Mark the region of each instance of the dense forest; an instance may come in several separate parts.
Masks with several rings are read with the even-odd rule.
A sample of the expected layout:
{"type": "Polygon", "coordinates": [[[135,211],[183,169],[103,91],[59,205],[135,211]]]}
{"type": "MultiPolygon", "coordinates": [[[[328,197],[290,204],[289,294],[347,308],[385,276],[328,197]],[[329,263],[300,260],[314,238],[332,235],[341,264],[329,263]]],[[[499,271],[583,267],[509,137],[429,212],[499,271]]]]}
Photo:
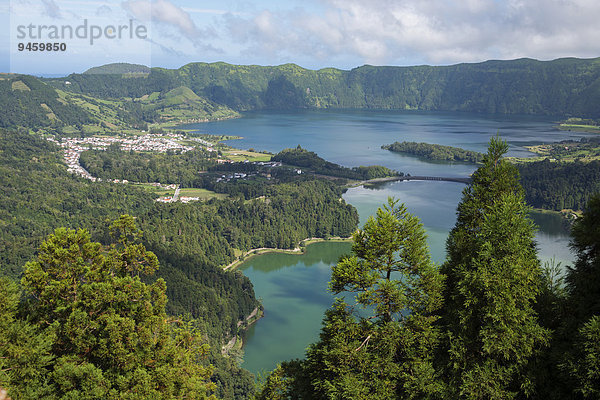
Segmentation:
{"type": "Polygon", "coordinates": [[[209,168],[217,165],[216,154],[199,148],[181,154],[177,154],[173,152],[163,153],[137,152],[122,152],[118,146],[113,146],[105,150],[93,150],[81,152],[80,164],[94,176],[104,179],[124,179],[134,182],[141,182],[145,183],[158,182],[165,184],[179,184],[183,187],[204,187],[204,177],[202,176],[209,168]]]}
{"type": "Polygon", "coordinates": [[[320,157],[315,153],[302,148],[299,144],[295,149],[285,149],[271,158],[274,161],[278,161],[290,165],[303,168],[308,168],[308,170],[317,174],[342,178],[360,180],[366,180],[397,175],[398,173],[382,166],[363,166],[348,168],[327,161],[320,157]]]}
{"type": "Polygon", "coordinates": [[[137,228],[133,217],[123,215],[109,225],[113,240],[105,246],[91,240],[88,231],[59,228],[41,244],[37,257],[25,265],[21,285],[0,276],[0,292],[2,299],[0,310],[0,384],[9,390],[9,395],[16,399],[181,398],[205,399],[216,387],[210,380],[212,368],[199,362],[207,355],[208,347],[192,320],[168,317],[165,306],[167,302],[165,283],[161,278],[150,284],[143,283],[142,276],[154,274],[159,264],[158,259],[138,241],[141,233],[137,228]]]}
{"type": "Polygon", "coordinates": [[[600,192],[600,161],[582,162],[578,161],[570,162],[552,162],[548,160],[519,164],[520,181],[524,188],[527,202],[533,207],[559,211],[563,209],[583,210],[593,195],[600,192]]]}
{"type": "MultiPolygon", "coordinates": [[[[600,115],[600,60],[567,58],[544,62],[528,59],[439,66],[390,67],[362,66],[349,71],[327,68],[316,71],[305,69],[293,64],[274,66],[241,66],[222,63],[192,63],[175,70],[153,68],[149,74],[138,77],[106,73],[99,69],[93,74],[72,74],[66,78],[71,82],[67,90],[105,98],[138,98],[155,92],[164,93],[181,86],[187,87],[197,95],[237,111],[264,109],[330,108],[463,111],[487,113],[521,114],[571,115],[596,118],[600,115]]],[[[49,83],[59,88],[65,88],[63,79],[50,79],[49,83]]]]}
{"type": "Polygon", "coordinates": [[[574,266],[562,272],[556,264],[541,266],[536,253],[535,230],[518,176],[517,168],[502,158],[509,146],[494,137],[482,165],[475,173],[458,206],[457,221],[447,240],[447,258],[441,266],[432,264],[423,226],[398,200],[391,199],[353,235],[352,255],[344,256],[332,269],[329,291],[341,295],[326,312],[318,341],[308,347],[305,359],[282,362],[267,378],[258,393],[257,399],[508,399],[597,399],[600,394],[600,235],[600,195],[591,198],[582,217],[574,224],[572,246],[578,256],[574,266]]]}
{"type": "Polygon", "coordinates": [[[245,398],[253,392],[252,375],[238,368],[233,360],[222,358],[219,347],[233,335],[238,334],[238,322],[259,306],[249,280],[240,273],[224,272],[219,266],[235,260],[235,249],[246,250],[255,247],[294,248],[302,238],[317,236],[349,236],[359,222],[356,210],[340,201],[341,189],[325,181],[295,182],[267,187],[264,198],[248,201],[242,199],[214,200],[192,204],[159,204],[152,193],[131,186],[101,182],[92,183],[68,174],[56,146],[34,135],[0,131],[0,184],[3,195],[0,201],[0,222],[3,228],[0,234],[1,273],[13,279],[21,277],[25,263],[33,258],[42,242],[56,227],[85,228],[90,231],[90,239],[108,246],[111,242],[109,222],[126,213],[132,215],[144,234],[140,239],[146,248],[157,256],[160,266],[154,276],[142,279],[147,285],[159,278],[165,279],[168,299],[165,311],[171,315],[186,313],[196,319],[194,325],[212,346],[207,361],[216,367],[213,377],[219,398],[245,398]]]}
{"type": "Polygon", "coordinates": [[[455,147],[436,144],[409,142],[403,141],[405,142],[395,142],[389,145],[383,145],[382,148],[390,151],[419,156],[429,160],[450,161],[460,161],[464,162],[477,163],[481,162],[483,158],[483,154],[477,152],[455,147]]]}

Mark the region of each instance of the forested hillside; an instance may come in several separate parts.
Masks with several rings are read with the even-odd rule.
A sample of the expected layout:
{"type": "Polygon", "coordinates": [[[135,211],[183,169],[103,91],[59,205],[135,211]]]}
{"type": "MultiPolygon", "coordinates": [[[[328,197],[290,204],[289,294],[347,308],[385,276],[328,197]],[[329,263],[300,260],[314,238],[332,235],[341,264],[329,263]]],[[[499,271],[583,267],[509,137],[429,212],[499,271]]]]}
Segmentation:
{"type": "Polygon", "coordinates": [[[405,142],[395,142],[389,145],[383,145],[382,148],[390,151],[414,155],[430,160],[445,161],[457,161],[475,163],[481,162],[484,154],[467,150],[461,148],[436,144],[409,142],[403,141],[405,142]]]}
{"type": "MultiPolygon", "coordinates": [[[[544,62],[528,59],[442,66],[387,67],[363,66],[347,71],[330,68],[318,70],[308,70],[293,64],[277,66],[241,66],[222,63],[192,63],[175,70],[153,68],[148,76],[138,77],[110,74],[104,75],[74,74],[67,77],[71,83],[69,90],[106,98],[136,98],[156,92],[165,93],[180,86],[186,86],[198,95],[238,111],[262,109],[333,108],[439,110],[510,114],[572,115],[597,118],[600,113],[600,59],[581,59],[569,58],[544,62]]],[[[61,79],[48,81],[59,88],[62,83],[61,79]]]]}
{"type": "Polygon", "coordinates": [[[348,168],[327,161],[320,157],[315,153],[302,148],[298,145],[296,149],[285,149],[271,158],[274,161],[278,161],[293,166],[305,168],[309,171],[318,174],[335,177],[359,180],[366,180],[397,175],[398,173],[382,166],[363,166],[348,168]]]}
{"type": "Polygon", "coordinates": [[[2,112],[0,116],[0,128],[23,126],[30,127],[40,126],[45,127],[57,124],[75,125],[91,122],[91,116],[86,110],[73,104],[69,104],[61,98],[55,89],[34,77],[23,75],[0,75],[0,108],[2,112]]]}
{"type": "MultiPolygon", "coordinates": [[[[227,107],[199,96],[186,87],[175,87],[161,92],[160,85],[155,85],[156,91],[141,91],[139,97],[98,98],[102,96],[83,92],[74,93],[72,86],[77,84],[66,78],[54,82],[53,86],[35,77],[24,75],[0,74],[0,106],[3,111],[0,117],[0,128],[19,128],[50,133],[57,135],[75,135],[82,136],[107,132],[121,132],[126,131],[133,133],[130,129],[147,130],[148,124],[157,123],[197,122],[203,120],[230,118],[240,115],[227,107]]],[[[138,74],[129,80],[122,75],[109,75],[118,78],[112,84],[124,87],[128,82],[138,85],[140,76],[148,76],[138,74]]],[[[85,76],[94,77],[98,75],[91,74],[85,76]]],[[[101,85],[111,84],[107,81],[101,85]]]]}
{"type": "Polygon", "coordinates": [[[422,66],[410,67],[383,67],[365,66],[346,71],[329,68],[316,71],[289,64],[271,67],[230,65],[223,63],[192,63],[175,70],[156,68],[147,70],[142,67],[116,64],[91,69],[89,73],[70,75],[64,78],[40,79],[34,77],[8,74],[0,76],[0,104],[3,110],[0,120],[0,127],[38,129],[57,134],[87,134],[134,128],[147,129],[148,124],[163,122],[175,123],[238,117],[237,112],[251,110],[321,108],[466,111],[483,113],[560,115],[599,118],[600,111],[600,59],[563,59],[547,62],[521,59],[512,61],[495,61],[439,67],[422,66]]]}
{"type": "Polygon", "coordinates": [[[520,180],[525,190],[527,202],[533,207],[559,211],[563,209],[583,210],[594,194],[600,193],[600,161],[583,162],[579,161],[569,162],[553,162],[547,160],[536,162],[519,164],[520,180]]]}
{"type": "Polygon", "coordinates": [[[247,250],[254,247],[294,248],[302,238],[317,236],[349,236],[359,222],[356,210],[340,200],[341,190],[332,184],[324,181],[304,181],[265,187],[263,198],[249,201],[242,198],[183,204],[161,204],[154,201],[156,196],[150,192],[127,185],[88,181],[68,174],[57,146],[37,136],[0,130],[0,189],[3,194],[0,201],[0,262],[2,274],[17,278],[21,276],[25,263],[31,259],[44,238],[58,227],[90,229],[92,240],[110,244],[109,221],[124,213],[132,214],[145,233],[142,240],[147,249],[156,253],[160,266],[154,278],[148,278],[148,283],[160,277],[166,280],[167,312],[173,314],[187,313],[198,320],[197,324],[212,346],[210,361],[218,367],[212,378],[218,383],[217,392],[228,398],[247,398],[254,388],[249,373],[240,370],[233,362],[220,356],[220,346],[233,335],[238,335],[238,323],[259,306],[250,281],[240,273],[223,271],[219,266],[235,260],[235,250],[247,250]]]}

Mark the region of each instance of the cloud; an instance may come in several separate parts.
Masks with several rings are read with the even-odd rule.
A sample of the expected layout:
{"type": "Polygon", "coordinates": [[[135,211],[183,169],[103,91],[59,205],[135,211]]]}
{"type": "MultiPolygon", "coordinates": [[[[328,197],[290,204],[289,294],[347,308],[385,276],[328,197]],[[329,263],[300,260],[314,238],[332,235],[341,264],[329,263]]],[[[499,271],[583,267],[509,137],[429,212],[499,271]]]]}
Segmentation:
{"type": "Polygon", "coordinates": [[[358,60],[363,63],[402,65],[420,63],[444,64],[479,61],[496,58],[503,59],[525,57],[552,59],[566,56],[595,57],[599,55],[595,38],[600,37],[600,25],[596,22],[600,11],[600,3],[596,0],[468,0],[457,1],[437,0],[368,0],[319,0],[320,8],[275,11],[261,10],[249,17],[228,14],[222,17],[223,25],[231,39],[246,46],[243,54],[281,60],[316,60],[322,63],[333,60],[358,60]]]}
{"type": "Polygon", "coordinates": [[[42,3],[44,7],[44,9],[43,13],[48,16],[52,18],[58,19],[62,18],[61,13],[61,11],[58,5],[56,4],[54,0],[42,0],[42,3]]]}
{"type": "MultiPolygon", "coordinates": [[[[231,11],[227,10],[217,9],[195,8],[186,7],[182,7],[182,11],[183,10],[190,13],[204,14],[221,15],[232,13],[231,11]]],[[[242,14],[238,12],[233,12],[233,14],[238,15],[242,14]]]]}
{"type": "Polygon", "coordinates": [[[112,9],[106,5],[102,5],[96,9],[96,16],[108,16],[112,15],[112,9]]]}
{"type": "Polygon", "coordinates": [[[157,22],[176,29],[182,35],[195,43],[200,43],[203,37],[214,35],[211,29],[199,29],[191,18],[190,14],[180,7],[167,0],[155,0],[151,2],[142,0],[131,0],[122,2],[122,6],[134,16],[141,20],[157,22]]]}

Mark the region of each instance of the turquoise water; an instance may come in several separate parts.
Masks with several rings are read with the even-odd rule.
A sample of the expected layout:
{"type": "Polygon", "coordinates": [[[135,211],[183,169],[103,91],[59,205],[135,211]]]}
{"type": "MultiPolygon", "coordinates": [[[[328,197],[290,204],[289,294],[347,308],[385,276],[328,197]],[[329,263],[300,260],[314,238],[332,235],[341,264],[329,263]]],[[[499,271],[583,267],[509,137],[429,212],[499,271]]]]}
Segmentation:
{"type": "MultiPolygon", "coordinates": [[[[297,113],[251,113],[240,119],[187,126],[197,128],[201,133],[237,135],[245,138],[228,142],[234,147],[277,152],[284,148],[300,145],[331,161],[347,166],[378,164],[414,175],[467,176],[474,171],[475,166],[461,163],[433,163],[379,149],[381,145],[403,140],[445,144],[477,151],[485,151],[489,137],[498,133],[511,144],[509,155],[518,156],[532,155],[522,146],[584,137],[589,135],[553,129],[553,119],[544,117],[486,116],[460,113],[308,111],[297,113]]],[[[257,297],[261,298],[265,309],[265,316],[246,333],[244,367],[254,373],[272,370],[278,362],[303,357],[306,347],[317,340],[324,311],[332,304],[333,296],[326,290],[331,267],[341,255],[350,252],[348,243],[320,243],[309,246],[305,255],[270,254],[254,257],[239,268],[253,281],[257,297]]],[[[343,195],[344,199],[358,209],[361,226],[391,195],[405,203],[410,212],[420,217],[428,233],[428,240],[433,260],[440,264],[445,258],[445,238],[455,222],[455,211],[465,185],[451,182],[410,181],[386,183],[375,188],[351,188],[343,195]]],[[[537,237],[540,260],[544,262],[552,258],[566,266],[573,258],[568,248],[569,237],[560,216],[549,214],[534,214],[533,218],[540,228],[537,237]]]]}
{"type": "Polygon", "coordinates": [[[327,291],[331,265],[335,264],[341,255],[350,252],[350,243],[323,242],[309,245],[305,254],[299,255],[271,253],[255,257],[244,263],[241,268],[253,283],[256,296],[261,299],[265,310],[265,316],[247,331],[244,339],[245,351],[243,367],[254,373],[272,370],[278,362],[303,357],[306,347],[317,340],[324,311],[332,304],[333,295],[327,291]]]}

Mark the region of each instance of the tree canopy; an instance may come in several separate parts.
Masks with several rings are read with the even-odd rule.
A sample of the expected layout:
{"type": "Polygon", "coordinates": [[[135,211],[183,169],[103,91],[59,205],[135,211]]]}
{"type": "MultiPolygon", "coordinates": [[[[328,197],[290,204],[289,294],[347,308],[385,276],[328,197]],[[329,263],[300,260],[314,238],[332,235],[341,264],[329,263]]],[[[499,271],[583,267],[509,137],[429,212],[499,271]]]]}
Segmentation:
{"type": "Polygon", "coordinates": [[[507,143],[496,137],[492,138],[482,165],[473,175],[472,184],[464,190],[462,200],[458,206],[457,221],[447,240],[447,260],[440,269],[447,277],[444,308],[441,315],[441,324],[446,336],[441,364],[447,381],[450,398],[480,399],[507,399],[530,394],[534,387],[525,370],[529,361],[548,340],[548,332],[539,325],[533,306],[541,287],[541,271],[534,240],[534,226],[528,215],[529,210],[524,201],[523,191],[518,182],[518,173],[515,167],[501,158],[507,150],[507,143]]]}
{"type": "Polygon", "coordinates": [[[3,363],[0,385],[8,388],[9,394],[17,398],[121,398],[126,399],[163,398],[208,398],[214,386],[209,380],[213,368],[200,363],[208,348],[192,321],[167,316],[165,309],[167,299],[165,282],[161,279],[149,284],[143,283],[141,276],[153,273],[158,266],[158,258],[137,241],[141,233],[130,216],[122,216],[110,226],[117,240],[107,247],[91,241],[88,231],[59,228],[42,243],[37,259],[26,264],[22,282],[26,300],[17,305],[17,293],[14,285],[5,287],[9,306],[1,310],[8,318],[16,321],[34,334],[24,343],[8,332],[1,332],[3,363]],[[17,351],[18,346],[25,346],[31,341],[35,346],[17,351]],[[19,367],[28,362],[35,372],[19,367]],[[8,352],[14,357],[6,358],[8,352]]]}
{"type": "Polygon", "coordinates": [[[306,361],[285,363],[268,378],[259,398],[352,399],[380,399],[433,397],[442,393],[442,385],[433,367],[433,355],[439,342],[439,331],[434,325],[437,318],[434,313],[441,307],[443,280],[430,258],[423,226],[416,217],[408,213],[405,206],[390,198],[388,203],[378,210],[376,217],[371,217],[363,228],[353,235],[352,255],[343,257],[332,269],[330,290],[337,294],[348,293],[353,296],[356,304],[348,304],[340,297],[326,313],[319,341],[308,348],[306,361]]]}

